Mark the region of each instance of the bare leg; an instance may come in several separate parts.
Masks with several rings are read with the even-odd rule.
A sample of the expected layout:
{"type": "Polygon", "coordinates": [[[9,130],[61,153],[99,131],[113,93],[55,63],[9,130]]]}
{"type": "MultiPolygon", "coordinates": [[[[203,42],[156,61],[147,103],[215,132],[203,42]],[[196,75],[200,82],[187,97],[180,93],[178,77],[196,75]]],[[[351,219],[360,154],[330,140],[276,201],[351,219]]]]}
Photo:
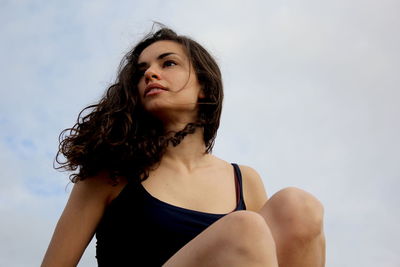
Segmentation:
{"type": "Polygon", "coordinates": [[[321,267],[325,266],[325,239],[323,231],[323,208],[321,203],[314,197],[310,194],[300,189],[292,187],[281,190],[273,195],[267,202],[259,212],[265,219],[271,230],[276,246],[278,261],[280,267],[321,267]]]}
{"type": "Polygon", "coordinates": [[[238,211],[225,216],[213,224],[183,247],[166,262],[163,266],[172,266],[176,267],[187,266],[233,266],[253,266],[278,267],[276,255],[275,244],[271,233],[263,217],[257,213],[249,211],[238,211]]]}

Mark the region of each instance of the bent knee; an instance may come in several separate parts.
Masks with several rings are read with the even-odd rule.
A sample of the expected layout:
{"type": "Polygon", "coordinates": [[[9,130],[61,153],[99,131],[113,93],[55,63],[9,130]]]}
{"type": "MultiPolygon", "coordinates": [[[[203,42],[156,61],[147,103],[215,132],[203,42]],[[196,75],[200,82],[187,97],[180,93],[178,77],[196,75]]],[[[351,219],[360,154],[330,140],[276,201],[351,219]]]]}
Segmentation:
{"type": "Polygon", "coordinates": [[[257,234],[269,234],[270,232],[269,228],[264,219],[261,215],[255,212],[251,211],[237,211],[229,214],[224,217],[225,222],[230,231],[238,233],[244,233],[248,235],[257,234]]]}
{"type": "Polygon", "coordinates": [[[180,250],[167,262],[166,266],[174,266],[177,261],[185,261],[185,264],[178,266],[232,266],[242,262],[249,266],[271,266],[269,262],[276,260],[276,250],[271,233],[263,217],[257,213],[249,211],[236,211],[222,217],[189,242],[180,250]]]}
{"type": "Polygon", "coordinates": [[[225,231],[227,233],[225,236],[225,240],[230,243],[240,243],[241,245],[252,244],[257,240],[262,240],[267,242],[273,245],[273,238],[270,230],[264,218],[259,214],[255,212],[251,211],[237,211],[231,213],[227,215],[223,218],[225,231]]]}
{"type": "Polygon", "coordinates": [[[220,241],[223,242],[220,246],[234,250],[236,255],[240,255],[252,259],[265,259],[267,257],[272,257],[274,254],[276,249],[274,240],[271,232],[264,218],[258,213],[250,211],[237,211],[224,216],[224,231],[225,233],[223,237],[220,241]]]}
{"type": "Polygon", "coordinates": [[[294,187],[288,187],[276,193],[270,200],[273,200],[274,213],[283,224],[285,228],[285,233],[293,238],[301,240],[307,240],[312,239],[321,234],[323,230],[323,217],[324,211],[323,206],[319,200],[309,193],[301,189],[294,187]]]}

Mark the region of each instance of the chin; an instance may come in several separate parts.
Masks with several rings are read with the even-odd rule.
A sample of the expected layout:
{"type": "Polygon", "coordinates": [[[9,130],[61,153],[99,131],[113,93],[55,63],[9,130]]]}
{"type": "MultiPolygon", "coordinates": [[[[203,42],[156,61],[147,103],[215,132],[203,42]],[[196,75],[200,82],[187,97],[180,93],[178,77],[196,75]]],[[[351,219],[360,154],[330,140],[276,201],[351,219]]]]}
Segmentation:
{"type": "Polygon", "coordinates": [[[144,110],[148,113],[157,118],[160,119],[164,117],[168,114],[171,107],[167,107],[169,106],[161,103],[146,103],[148,104],[144,105],[144,110]]]}
{"type": "Polygon", "coordinates": [[[144,106],[144,109],[149,112],[152,113],[157,113],[161,112],[166,111],[172,106],[165,103],[160,102],[162,101],[151,101],[150,103],[146,103],[144,106]]]}

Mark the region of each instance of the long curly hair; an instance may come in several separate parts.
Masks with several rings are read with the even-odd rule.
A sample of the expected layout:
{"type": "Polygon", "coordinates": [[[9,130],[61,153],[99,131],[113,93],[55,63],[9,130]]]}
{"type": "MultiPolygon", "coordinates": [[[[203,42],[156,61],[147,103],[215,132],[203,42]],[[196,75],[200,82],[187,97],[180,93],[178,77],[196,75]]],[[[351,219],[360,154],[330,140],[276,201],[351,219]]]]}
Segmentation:
{"type": "Polygon", "coordinates": [[[115,83],[110,86],[97,104],[87,106],[79,114],[75,125],[62,131],[59,137],[60,144],[55,160],[60,165],[54,168],[73,172],[70,176],[70,180],[74,183],[85,178],[97,175],[100,171],[107,171],[112,179],[122,176],[126,177],[128,181],[140,182],[148,178],[150,170],[157,167],[168,145],[178,146],[186,135],[194,133],[197,128],[203,128],[203,137],[206,148],[205,153],[211,153],[219,126],[223,99],[223,89],[221,73],[217,64],[211,55],[197,42],[185,36],[178,35],[172,30],[163,25],[159,30],[150,32],[130,51],[125,55],[121,61],[115,83]],[[181,45],[189,58],[205,97],[198,100],[198,113],[197,120],[186,125],[183,130],[175,132],[165,132],[161,121],[147,113],[141,104],[137,85],[141,75],[138,65],[138,59],[142,51],[151,44],[163,40],[173,41],[181,45]],[[62,153],[64,160],[58,159],[62,153]]]}

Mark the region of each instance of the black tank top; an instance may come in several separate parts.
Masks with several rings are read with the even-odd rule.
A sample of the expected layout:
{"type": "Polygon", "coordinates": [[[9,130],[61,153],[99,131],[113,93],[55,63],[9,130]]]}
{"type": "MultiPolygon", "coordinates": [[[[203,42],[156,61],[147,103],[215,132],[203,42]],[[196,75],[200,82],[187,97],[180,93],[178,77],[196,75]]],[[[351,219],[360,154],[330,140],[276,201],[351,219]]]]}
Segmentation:
{"type": "MultiPolygon", "coordinates": [[[[96,248],[96,255],[98,266],[160,266],[164,263],[183,246],[216,221],[226,215],[201,212],[175,206],[162,201],[150,195],[140,183],[128,183],[117,197],[108,206],[96,230],[97,243],[96,248]]],[[[241,172],[237,164],[232,163],[235,175],[237,205],[234,211],[246,209],[243,197],[241,172]]]]}

